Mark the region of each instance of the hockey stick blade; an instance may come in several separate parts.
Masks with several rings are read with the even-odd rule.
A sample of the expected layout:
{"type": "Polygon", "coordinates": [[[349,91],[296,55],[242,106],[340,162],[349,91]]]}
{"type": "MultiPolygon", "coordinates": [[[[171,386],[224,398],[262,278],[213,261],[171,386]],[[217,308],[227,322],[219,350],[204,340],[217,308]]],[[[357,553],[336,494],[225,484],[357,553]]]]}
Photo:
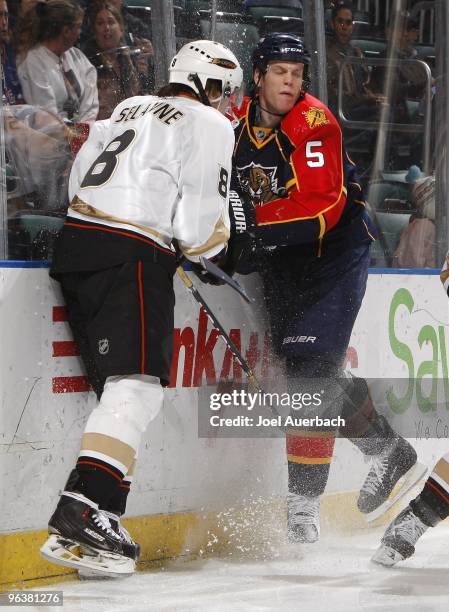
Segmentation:
{"type": "Polygon", "coordinates": [[[224,283],[228,285],[241,295],[244,300],[248,303],[254,302],[253,301],[239,283],[222,270],[212,262],[206,258],[200,257],[200,262],[203,267],[208,273],[224,282],[224,283]]]}

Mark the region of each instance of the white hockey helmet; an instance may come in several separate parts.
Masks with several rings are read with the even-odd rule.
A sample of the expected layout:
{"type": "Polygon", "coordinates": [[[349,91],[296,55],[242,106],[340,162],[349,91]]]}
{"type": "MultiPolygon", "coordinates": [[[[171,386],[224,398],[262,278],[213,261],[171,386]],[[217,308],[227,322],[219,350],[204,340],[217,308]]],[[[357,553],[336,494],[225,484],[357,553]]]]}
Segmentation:
{"type": "Polygon", "coordinates": [[[196,92],[204,103],[208,103],[205,91],[208,78],[221,81],[222,91],[221,97],[210,102],[226,102],[240,108],[243,98],[243,90],[242,86],[243,76],[243,71],[234,53],[220,43],[208,40],[200,40],[190,42],[184,45],[173,58],[169,70],[169,83],[180,83],[188,86],[196,92]]]}

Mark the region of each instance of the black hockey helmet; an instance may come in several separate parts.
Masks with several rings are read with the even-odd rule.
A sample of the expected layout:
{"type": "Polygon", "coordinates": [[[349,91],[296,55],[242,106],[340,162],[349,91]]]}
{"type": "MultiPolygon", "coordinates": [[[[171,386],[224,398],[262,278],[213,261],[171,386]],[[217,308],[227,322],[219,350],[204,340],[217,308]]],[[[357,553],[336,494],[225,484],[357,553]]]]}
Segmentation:
{"type": "Polygon", "coordinates": [[[262,73],[266,72],[269,61],[286,61],[302,63],[306,66],[310,64],[310,56],[306,48],[302,38],[294,34],[273,32],[261,38],[252,55],[253,66],[253,70],[257,67],[262,73]]]}

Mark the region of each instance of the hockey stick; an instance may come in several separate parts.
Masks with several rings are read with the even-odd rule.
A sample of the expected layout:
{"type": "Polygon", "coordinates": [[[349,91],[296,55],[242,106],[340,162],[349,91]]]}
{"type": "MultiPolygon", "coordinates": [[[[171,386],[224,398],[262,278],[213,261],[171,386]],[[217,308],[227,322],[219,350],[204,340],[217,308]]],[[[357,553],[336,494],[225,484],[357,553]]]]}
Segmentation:
{"type": "Polygon", "coordinates": [[[239,283],[211,261],[208,259],[200,256],[200,262],[204,269],[210,274],[223,282],[232,288],[243,297],[243,298],[247,303],[251,303],[253,300],[248,296],[246,292],[239,283]]]}
{"type": "MultiPolygon", "coordinates": [[[[260,384],[251,368],[235,344],[226,332],[223,327],[214,314],[189,277],[181,266],[178,265],[177,272],[184,284],[196,300],[204,310],[206,314],[233,355],[237,360],[246,374],[249,383],[258,391],[263,391],[260,384]]],[[[206,268],[208,272],[210,270],[206,268]]]]}
{"type": "MultiPolygon", "coordinates": [[[[203,308],[206,314],[218,332],[219,336],[223,339],[227,347],[240,364],[246,375],[250,386],[258,392],[264,393],[260,383],[249,365],[235,344],[226,332],[204,299],[182,267],[178,265],[177,273],[198,304],[203,308]]],[[[275,417],[282,418],[282,416],[275,407],[269,403],[268,407],[275,417]]],[[[284,426],[277,426],[284,433],[289,429],[284,426]]]]}

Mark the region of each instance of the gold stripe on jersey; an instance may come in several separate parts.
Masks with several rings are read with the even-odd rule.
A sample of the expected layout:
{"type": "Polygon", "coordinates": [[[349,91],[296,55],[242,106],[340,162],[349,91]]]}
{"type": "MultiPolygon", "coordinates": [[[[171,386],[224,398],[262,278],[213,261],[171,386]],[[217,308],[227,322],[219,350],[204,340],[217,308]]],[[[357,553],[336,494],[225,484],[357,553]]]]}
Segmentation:
{"type": "Polygon", "coordinates": [[[376,241],[376,238],[371,234],[365,221],[363,219],[362,221],[369,236],[373,241],[376,241]]]}
{"type": "Polygon", "coordinates": [[[91,451],[105,455],[105,460],[109,457],[119,462],[128,469],[132,466],[135,459],[136,450],[119,439],[104,434],[88,432],[83,435],[81,445],[81,454],[87,454],[91,451]]]}
{"type": "Polygon", "coordinates": [[[321,257],[322,253],[322,245],[323,237],[325,233],[326,229],[326,222],[324,217],[325,216],[321,214],[318,218],[319,218],[320,227],[319,238],[318,257],[321,257]]]}
{"type": "Polygon", "coordinates": [[[131,221],[107,214],[80,199],[78,196],[75,196],[70,205],[70,208],[76,212],[100,220],[123,224],[135,227],[149,234],[154,236],[169,246],[168,240],[160,233],[150,227],[138,224],[131,221]]]}
{"type": "Polygon", "coordinates": [[[295,186],[297,182],[296,179],[297,178],[292,178],[286,183],[285,188],[288,191],[291,187],[295,186]]]}
{"type": "Polygon", "coordinates": [[[183,242],[179,242],[182,252],[187,255],[198,256],[210,250],[219,245],[224,245],[229,240],[230,232],[228,228],[226,227],[222,218],[220,218],[215,225],[213,232],[207,241],[201,245],[196,247],[186,247],[183,242]]]}
{"type": "Polygon", "coordinates": [[[280,141],[278,137],[278,134],[276,134],[276,142],[278,146],[278,148],[284,160],[284,162],[287,162],[287,158],[282,148],[280,141]]]}

